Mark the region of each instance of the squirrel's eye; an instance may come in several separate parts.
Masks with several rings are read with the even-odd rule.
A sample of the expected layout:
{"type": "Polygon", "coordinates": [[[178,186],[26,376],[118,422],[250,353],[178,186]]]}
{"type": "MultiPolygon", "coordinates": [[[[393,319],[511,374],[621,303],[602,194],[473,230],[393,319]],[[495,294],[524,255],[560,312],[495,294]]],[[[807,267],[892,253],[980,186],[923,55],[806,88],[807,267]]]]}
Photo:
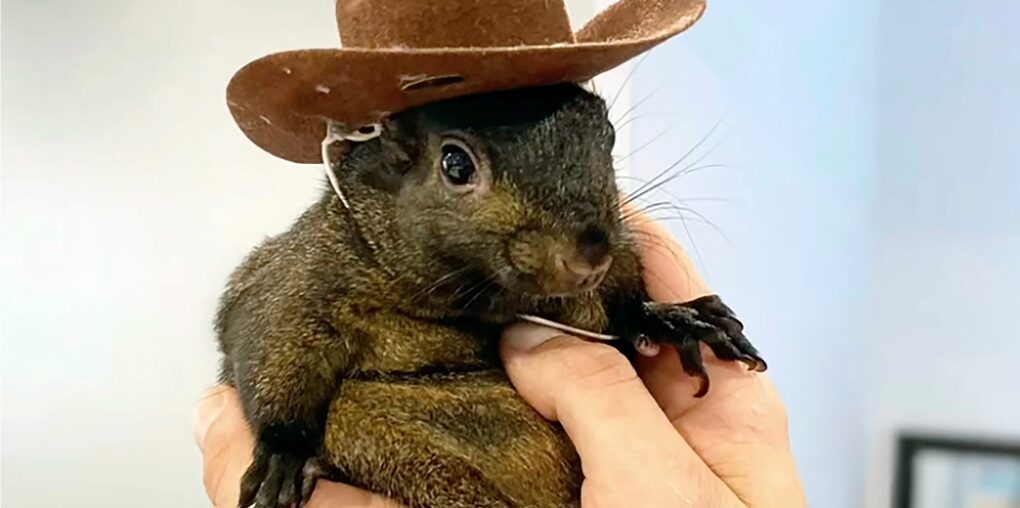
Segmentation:
{"type": "Polygon", "coordinates": [[[447,143],[442,148],[442,152],[441,167],[443,175],[454,185],[466,185],[474,181],[474,177],[476,170],[475,164],[471,155],[463,148],[457,144],[447,143]]]}

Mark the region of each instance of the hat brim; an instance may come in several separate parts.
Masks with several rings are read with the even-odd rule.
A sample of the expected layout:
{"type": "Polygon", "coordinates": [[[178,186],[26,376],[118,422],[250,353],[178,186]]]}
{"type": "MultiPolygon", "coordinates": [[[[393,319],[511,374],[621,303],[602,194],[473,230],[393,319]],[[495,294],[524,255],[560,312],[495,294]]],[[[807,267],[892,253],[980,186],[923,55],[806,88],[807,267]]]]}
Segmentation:
{"type": "Polygon", "coordinates": [[[276,53],[251,62],[235,74],[227,89],[228,106],[236,122],[251,141],[273,155],[297,163],[321,163],[321,144],[328,120],[355,127],[373,123],[391,114],[431,102],[479,93],[568,82],[584,82],[625,62],[691,26],[704,12],[704,0],[625,0],[604,11],[576,35],[577,43],[556,45],[500,48],[387,49],[310,49],[276,53]]]}

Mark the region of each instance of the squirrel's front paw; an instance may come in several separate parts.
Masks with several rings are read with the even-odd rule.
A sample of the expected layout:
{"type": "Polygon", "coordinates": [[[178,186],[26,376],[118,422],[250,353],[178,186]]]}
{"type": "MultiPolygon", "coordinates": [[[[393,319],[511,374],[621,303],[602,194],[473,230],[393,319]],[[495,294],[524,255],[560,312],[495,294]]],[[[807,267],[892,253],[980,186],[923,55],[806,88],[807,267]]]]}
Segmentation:
{"type": "Polygon", "coordinates": [[[699,343],[705,343],[720,360],[745,362],[750,369],[760,372],[766,369],[767,365],[756,349],[743,334],[743,325],[735,316],[732,310],[715,295],[710,295],[682,304],[647,302],[643,304],[643,317],[639,333],[632,339],[640,349],[642,341],[671,345],[677,349],[685,373],[700,378],[701,386],[695,397],[703,397],[709,390],[709,379],[704,367],[699,343]]]}
{"type": "Polygon", "coordinates": [[[295,506],[299,508],[308,501],[318,479],[325,476],[317,457],[304,457],[296,454],[282,453],[270,453],[262,443],[256,446],[254,459],[242,479],[239,508],[288,508],[295,506]]]}

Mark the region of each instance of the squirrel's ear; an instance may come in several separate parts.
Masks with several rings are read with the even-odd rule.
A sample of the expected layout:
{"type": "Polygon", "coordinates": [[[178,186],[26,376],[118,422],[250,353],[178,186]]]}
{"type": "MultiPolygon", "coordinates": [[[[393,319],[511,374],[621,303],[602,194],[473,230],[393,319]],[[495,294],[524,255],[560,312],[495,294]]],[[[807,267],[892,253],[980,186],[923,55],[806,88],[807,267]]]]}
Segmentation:
{"type": "Polygon", "coordinates": [[[360,177],[361,181],[370,186],[391,193],[399,191],[403,184],[405,175],[410,171],[420,152],[414,124],[406,119],[396,119],[388,118],[375,125],[378,130],[367,143],[378,143],[378,155],[380,164],[367,168],[361,168],[360,177]]]}
{"type": "Polygon", "coordinates": [[[405,118],[394,118],[390,117],[383,120],[379,125],[382,130],[380,138],[384,151],[390,160],[392,168],[406,169],[407,165],[417,158],[420,150],[416,128],[413,122],[405,118]]]}

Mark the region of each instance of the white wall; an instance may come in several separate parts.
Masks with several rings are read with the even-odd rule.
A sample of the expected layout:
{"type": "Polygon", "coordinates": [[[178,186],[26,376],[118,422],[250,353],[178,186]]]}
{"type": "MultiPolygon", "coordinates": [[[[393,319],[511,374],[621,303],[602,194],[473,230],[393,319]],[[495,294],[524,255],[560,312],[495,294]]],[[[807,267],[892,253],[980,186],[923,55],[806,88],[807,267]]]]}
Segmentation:
{"type": "MultiPolygon", "coordinates": [[[[289,2],[277,0],[106,0],[101,2],[8,0],[3,3],[2,292],[2,504],[10,508],[34,506],[120,506],[175,507],[204,505],[199,458],[191,438],[190,411],[201,390],[214,380],[217,357],[210,327],[217,298],[229,272],[263,236],[281,231],[317,196],[321,183],[319,167],[292,165],[266,155],[245,139],[225,108],[224,89],[233,72],[251,59],[283,49],[337,45],[332,0],[289,2]]],[[[591,0],[570,3],[579,16],[595,12],[591,0]]]]}
{"type": "Polygon", "coordinates": [[[252,147],[234,125],[224,105],[224,87],[233,71],[251,58],[279,48],[336,44],[327,1],[289,3],[185,0],[176,2],[128,1],[79,2],[14,0],[3,3],[3,366],[3,506],[131,506],[174,507],[203,505],[199,458],[190,435],[190,410],[202,389],[214,379],[216,356],[210,321],[226,275],[248,249],[267,234],[281,230],[316,196],[319,172],[274,161],[252,147]]]}
{"type": "MultiPolygon", "coordinates": [[[[861,336],[866,315],[863,298],[869,270],[869,208],[873,179],[875,2],[768,2],[711,2],[703,21],[677,43],[656,51],[639,68],[633,98],[635,105],[658,89],[639,109],[645,113],[668,113],[635,120],[634,146],[675,125],[666,138],[643,149],[632,161],[633,174],[647,177],[672,162],[704,136],[718,119],[725,118],[723,126],[706,145],[722,142],[702,162],[732,164],[730,168],[712,168],[679,179],[668,187],[679,198],[726,198],[731,202],[689,201],[690,206],[714,222],[732,240],[729,244],[710,228],[691,222],[692,237],[701,252],[709,282],[743,317],[751,337],[763,351],[788,408],[794,451],[812,507],[845,508],[861,506],[864,458],[862,356],[861,336]]],[[[692,244],[679,227],[674,227],[688,246],[692,244]]]]}
{"type": "Polygon", "coordinates": [[[1008,0],[980,0],[938,8],[923,0],[904,0],[883,5],[881,29],[881,86],[878,188],[875,217],[874,270],[871,285],[873,319],[867,350],[869,464],[868,506],[888,506],[891,484],[894,432],[906,428],[1020,438],[1020,374],[1015,363],[1020,356],[1020,118],[1020,3],[1008,0]]]}

